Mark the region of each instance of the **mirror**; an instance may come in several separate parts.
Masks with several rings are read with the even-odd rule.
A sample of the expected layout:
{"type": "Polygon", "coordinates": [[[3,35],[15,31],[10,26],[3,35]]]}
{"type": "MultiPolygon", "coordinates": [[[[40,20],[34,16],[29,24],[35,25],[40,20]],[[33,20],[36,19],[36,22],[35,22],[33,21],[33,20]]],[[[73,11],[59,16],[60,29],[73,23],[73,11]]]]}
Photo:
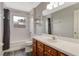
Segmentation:
{"type": "Polygon", "coordinates": [[[44,20],[42,21],[46,23],[43,23],[43,25],[45,32],[43,33],[48,33],[48,27],[47,22],[48,24],[47,20],[49,16],[50,15],[51,17],[50,16],[51,22],[51,32],[52,34],[64,37],[74,38],[79,39],[79,22],[78,24],[79,20],[78,22],[79,18],[79,3],[75,4],[71,6],[65,8],[55,12],[51,14],[44,16],[43,16],[42,20],[44,20]]]}

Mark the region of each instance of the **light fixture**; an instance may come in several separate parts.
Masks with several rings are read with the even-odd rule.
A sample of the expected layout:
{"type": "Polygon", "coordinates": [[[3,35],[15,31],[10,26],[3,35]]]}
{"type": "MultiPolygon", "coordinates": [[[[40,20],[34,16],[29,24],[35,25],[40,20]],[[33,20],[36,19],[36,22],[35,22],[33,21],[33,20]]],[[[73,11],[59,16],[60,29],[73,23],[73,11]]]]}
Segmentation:
{"type": "Polygon", "coordinates": [[[49,2],[51,3],[47,5],[47,9],[50,10],[54,8],[58,7],[58,2],[49,2]]]}
{"type": "Polygon", "coordinates": [[[47,7],[48,10],[51,10],[53,8],[51,4],[48,4],[47,7]]]}
{"type": "Polygon", "coordinates": [[[60,6],[64,4],[64,2],[50,2],[47,6],[48,11],[49,10],[53,10],[52,9],[60,6]]]}

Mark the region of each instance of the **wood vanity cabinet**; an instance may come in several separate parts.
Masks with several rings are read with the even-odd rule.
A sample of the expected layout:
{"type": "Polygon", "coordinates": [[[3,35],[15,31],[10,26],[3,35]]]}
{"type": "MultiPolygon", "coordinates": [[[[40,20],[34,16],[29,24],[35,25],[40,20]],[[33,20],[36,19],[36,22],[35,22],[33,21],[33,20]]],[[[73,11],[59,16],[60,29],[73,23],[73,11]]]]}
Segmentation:
{"type": "Polygon", "coordinates": [[[33,56],[67,56],[67,55],[61,52],[56,50],[56,49],[50,47],[34,39],[33,40],[33,56]]]}
{"type": "Polygon", "coordinates": [[[35,56],[43,56],[44,55],[44,51],[43,53],[44,49],[43,51],[44,44],[34,39],[33,40],[33,48],[32,55],[35,56]]]}
{"type": "Polygon", "coordinates": [[[33,44],[32,48],[33,46],[33,51],[32,55],[34,56],[38,55],[37,54],[36,55],[37,51],[36,52],[37,48],[36,44],[37,46],[37,42],[34,38],[33,40],[33,44]]]}

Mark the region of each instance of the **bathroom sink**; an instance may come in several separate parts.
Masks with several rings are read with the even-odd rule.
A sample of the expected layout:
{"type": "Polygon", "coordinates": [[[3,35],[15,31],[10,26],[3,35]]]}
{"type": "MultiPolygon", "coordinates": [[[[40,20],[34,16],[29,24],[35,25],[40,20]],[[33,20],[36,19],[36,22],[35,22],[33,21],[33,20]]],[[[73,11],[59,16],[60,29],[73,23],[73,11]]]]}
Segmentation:
{"type": "Polygon", "coordinates": [[[56,42],[57,40],[58,39],[54,37],[50,37],[46,39],[48,42],[56,42]]]}

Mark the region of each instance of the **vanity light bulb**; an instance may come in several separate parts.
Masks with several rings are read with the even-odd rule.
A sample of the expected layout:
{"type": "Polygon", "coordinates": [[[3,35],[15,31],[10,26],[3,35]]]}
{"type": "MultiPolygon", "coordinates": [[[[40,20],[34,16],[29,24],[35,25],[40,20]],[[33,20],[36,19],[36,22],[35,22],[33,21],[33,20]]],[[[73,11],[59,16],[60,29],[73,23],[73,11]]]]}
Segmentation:
{"type": "Polygon", "coordinates": [[[50,4],[48,4],[47,7],[48,10],[51,10],[52,9],[52,5],[50,4]]]}

